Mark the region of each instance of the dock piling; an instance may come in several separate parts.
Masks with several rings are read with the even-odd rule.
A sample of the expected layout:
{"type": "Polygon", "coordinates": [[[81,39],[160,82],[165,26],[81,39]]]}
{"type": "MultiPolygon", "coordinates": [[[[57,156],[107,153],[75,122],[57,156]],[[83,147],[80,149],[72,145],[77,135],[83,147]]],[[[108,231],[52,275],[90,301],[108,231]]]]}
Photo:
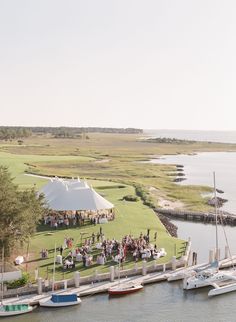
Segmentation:
{"type": "Polygon", "coordinates": [[[147,264],[146,260],[143,260],[142,263],[142,274],[143,276],[147,274],[147,264]]]}
{"type": "Polygon", "coordinates": [[[110,281],[113,282],[114,282],[115,275],[115,271],[114,266],[110,266],[110,281]]]}
{"type": "Polygon", "coordinates": [[[76,287],[77,289],[80,285],[80,274],[77,270],[74,275],[75,288],[76,287]]]}
{"type": "Polygon", "coordinates": [[[42,293],[42,287],[43,281],[41,277],[40,276],[37,280],[38,290],[38,294],[41,295],[42,293]]]}
{"type": "Polygon", "coordinates": [[[173,256],[171,262],[172,270],[176,270],[176,263],[177,265],[176,260],[176,256],[173,256]]]}

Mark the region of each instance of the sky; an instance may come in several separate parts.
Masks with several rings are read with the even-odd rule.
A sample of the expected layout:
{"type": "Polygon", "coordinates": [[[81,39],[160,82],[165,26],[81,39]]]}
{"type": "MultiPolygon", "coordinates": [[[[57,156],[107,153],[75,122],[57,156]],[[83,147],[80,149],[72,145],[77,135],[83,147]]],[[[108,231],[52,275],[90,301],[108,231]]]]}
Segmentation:
{"type": "Polygon", "coordinates": [[[134,127],[147,129],[236,130],[236,18],[236,2],[228,0],[68,0],[0,0],[0,125],[45,126],[90,126],[113,127],[134,127]]]}

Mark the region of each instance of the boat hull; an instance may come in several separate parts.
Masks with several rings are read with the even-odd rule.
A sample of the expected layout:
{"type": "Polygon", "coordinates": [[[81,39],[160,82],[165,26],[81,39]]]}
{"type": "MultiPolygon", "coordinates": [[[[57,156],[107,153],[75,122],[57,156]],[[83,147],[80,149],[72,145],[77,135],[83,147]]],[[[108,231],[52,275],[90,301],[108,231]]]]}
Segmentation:
{"type": "Polygon", "coordinates": [[[235,280],[235,272],[225,271],[227,272],[217,273],[208,278],[197,278],[193,276],[194,277],[185,278],[183,282],[183,288],[184,290],[188,290],[205,287],[211,286],[214,283],[218,283],[225,282],[232,279],[233,280],[235,280]]]}
{"type": "Polygon", "coordinates": [[[138,286],[129,287],[127,288],[123,288],[115,287],[108,290],[109,295],[124,295],[133,293],[143,289],[143,286],[142,285],[138,285],[138,286]]]}
{"type": "Polygon", "coordinates": [[[40,306],[45,307],[52,307],[50,308],[54,307],[56,308],[61,307],[65,307],[70,306],[77,305],[81,303],[81,300],[79,299],[76,301],[71,302],[57,303],[53,302],[50,300],[45,301],[41,301],[39,302],[40,306]]]}
{"type": "Polygon", "coordinates": [[[208,296],[211,297],[224,294],[227,293],[236,291],[236,283],[234,283],[230,285],[220,286],[222,287],[217,287],[213,289],[208,292],[208,296]]]}
{"type": "Polygon", "coordinates": [[[29,313],[33,311],[33,307],[30,306],[27,310],[22,310],[16,311],[18,310],[12,311],[5,311],[0,309],[0,317],[4,317],[11,316],[19,315],[29,313]]]}

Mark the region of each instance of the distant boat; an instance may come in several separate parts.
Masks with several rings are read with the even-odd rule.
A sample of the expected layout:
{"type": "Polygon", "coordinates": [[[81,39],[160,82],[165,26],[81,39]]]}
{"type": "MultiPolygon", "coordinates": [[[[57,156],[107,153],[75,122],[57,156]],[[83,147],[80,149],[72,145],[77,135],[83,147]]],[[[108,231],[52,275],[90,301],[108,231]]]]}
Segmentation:
{"type": "Polygon", "coordinates": [[[77,295],[78,294],[52,294],[51,298],[44,300],[40,300],[39,302],[40,306],[45,307],[63,307],[77,305],[81,303],[80,297],[79,299],[77,295]]]}
{"type": "Polygon", "coordinates": [[[108,289],[109,296],[110,295],[121,295],[130,294],[138,291],[142,289],[143,289],[143,285],[139,284],[135,285],[123,284],[124,285],[120,284],[117,286],[115,286],[108,289]]]}

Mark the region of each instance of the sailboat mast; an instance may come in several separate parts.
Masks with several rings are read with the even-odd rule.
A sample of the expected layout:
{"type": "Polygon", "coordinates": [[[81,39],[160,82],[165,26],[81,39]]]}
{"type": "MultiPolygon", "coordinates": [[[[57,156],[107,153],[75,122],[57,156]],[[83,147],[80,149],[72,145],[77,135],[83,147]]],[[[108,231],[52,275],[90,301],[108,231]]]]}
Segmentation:
{"type": "Polygon", "coordinates": [[[3,281],[4,265],[4,248],[2,245],[2,262],[1,277],[1,306],[3,303],[3,293],[4,285],[3,281]]]}
{"type": "Polygon", "coordinates": [[[216,232],[216,248],[217,260],[219,260],[218,257],[218,248],[219,250],[218,243],[218,211],[217,206],[218,202],[216,194],[216,187],[215,172],[213,172],[214,184],[214,194],[215,204],[214,202],[215,206],[215,216],[216,232]]]}
{"type": "Polygon", "coordinates": [[[53,272],[53,279],[52,288],[52,292],[54,292],[55,282],[55,271],[56,257],[56,244],[55,242],[54,256],[53,272]]]}

